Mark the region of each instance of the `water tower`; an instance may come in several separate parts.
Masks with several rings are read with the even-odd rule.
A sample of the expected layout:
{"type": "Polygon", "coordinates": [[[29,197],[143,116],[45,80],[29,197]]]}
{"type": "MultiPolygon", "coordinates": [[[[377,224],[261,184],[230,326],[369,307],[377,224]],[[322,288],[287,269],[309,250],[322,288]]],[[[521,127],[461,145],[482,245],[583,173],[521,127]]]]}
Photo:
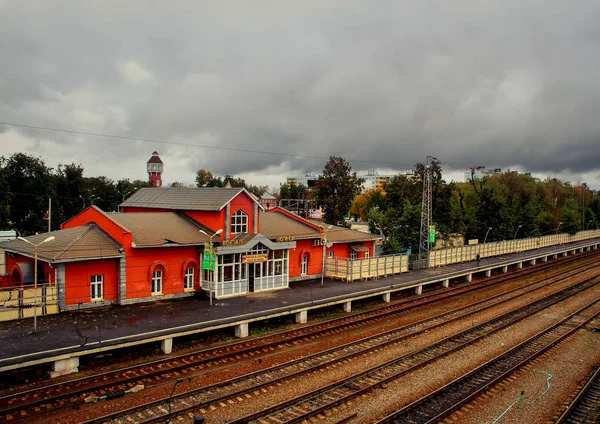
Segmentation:
{"type": "Polygon", "coordinates": [[[147,170],[150,181],[153,187],[162,187],[162,180],[161,176],[163,171],[163,162],[159,157],[158,152],[154,151],[152,154],[152,156],[147,163],[147,170]]]}

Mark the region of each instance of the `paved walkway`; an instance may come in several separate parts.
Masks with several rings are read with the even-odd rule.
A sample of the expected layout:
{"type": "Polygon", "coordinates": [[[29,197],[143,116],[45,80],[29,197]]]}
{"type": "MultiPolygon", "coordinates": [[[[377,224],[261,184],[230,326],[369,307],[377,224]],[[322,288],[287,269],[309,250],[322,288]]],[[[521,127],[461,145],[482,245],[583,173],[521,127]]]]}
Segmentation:
{"type": "MultiPolygon", "coordinates": [[[[326,279],[322,288],[319,280],[292,283],[289,289],[263,293],[254,293],[241,297],[215,301],[211,308],[207,298],[190,298],[146,304],[110,307],[98,310],[89,310],[38,317],[38,333],[33,335],[33,319],[25,319],[0,323],[0,367],[22,362],[25,355],[28,359],[50,356],[48,351],[57,350],[64,352],[83,351],[127,341],[141,340],[149,337],[149,333],[154,336],[165,335],[185,330],[197,330],[237,321],[242,317],[248,318],[265,315],[276,310],[283,311],[296,309],[300,306],[325,304],[331,299],[356,296],[360,292],[377,292],[389,287],[397,288],[414,285],[421,281],[438,280],[453,274],[478,269],[484,270],[493,265],[497,266],[509,260],[514,260],[557,251],[566,246],[557,246],[516,254],[484,259],[478,268],[473,262],[452,265],[441,268],[411,271],[407,273],[378,279],[348,283],[326,279]]],[[[592,240],[571,244],[570,248],[592,244],[592,240]]]]}

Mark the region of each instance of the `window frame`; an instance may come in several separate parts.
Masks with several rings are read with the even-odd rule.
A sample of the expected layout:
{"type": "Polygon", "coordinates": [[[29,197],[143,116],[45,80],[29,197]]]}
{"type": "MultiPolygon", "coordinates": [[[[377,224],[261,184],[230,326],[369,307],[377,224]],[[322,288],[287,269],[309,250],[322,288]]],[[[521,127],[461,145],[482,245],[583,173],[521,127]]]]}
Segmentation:
{"type": "Polygon", "coordinates": [[[351,249],[350,254],[350,260],[358,260],[358,254],[355,250],[351,249]]]}
{"type": "Polygon", "coordinates": [[[151,286],[151,294],[154,295],[160,295],[162,294],[163,284],[163,270],[161,269],[155,269],[152,271],[151,286]],[[157,273],[161,273],[159,274],[157,276],[157,273]],[[157,288],[160,290],[155,290],[157,288]]]}
{"type": "Polygon", "coordinates": [[[190,264],[188,266],[187,264],[184,274],[184,290],[192,290],[194,289],[195,267],[190,264]]]}
{"type": "Polygon", "coordinates": [[[102,301],[104,293],[103,287],[104,279],[104,274],[95,274],[90,276],[90,301],[102,301]],[[100,296],[98,296],[98,288],[99,292],[100,296]]]}
{"type": "Polygon", "coordinates": [[[302,257],[301,266],[301,275],[308,275],[308,271],[310,256],[306,254],[305,253],[302,257]]]}
{"type": "Polygon", "coordinates": [[[236,234],[248,233],[248,224],[249,218],[247,213],[241,209],[239,209],[231,215],[230,221],[231,233],[236,234]]]}

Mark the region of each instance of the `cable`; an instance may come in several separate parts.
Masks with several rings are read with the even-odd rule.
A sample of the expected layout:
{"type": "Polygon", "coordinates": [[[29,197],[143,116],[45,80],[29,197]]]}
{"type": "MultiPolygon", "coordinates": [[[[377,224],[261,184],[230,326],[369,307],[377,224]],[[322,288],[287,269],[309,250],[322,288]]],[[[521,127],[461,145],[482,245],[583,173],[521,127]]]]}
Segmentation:
{"type": "MultiPolygon", "coordinates": [[[[264,154],[276,156],[287,157],[310,159],[316,159],[329,160],[329,157],[303,155],[277,152],[270,152],[258,150],[245,149],[229,147],[215,146],[186,143],[138,137],[117,135],[82,131],[48,127],[23,124],[0,121],[1,125],[32,129],[65,133],[71,134],[110,138],[132,141],[141,141],[172,145],[210,149],[248,153],[264,154]]],[[[411,167],[415,164],[399,164],[391,162],[383,162],[364,160],[347,160],[351,162],[370,163],[384,165],[393,165],[403,167],[407,166],[411,167]]]]}

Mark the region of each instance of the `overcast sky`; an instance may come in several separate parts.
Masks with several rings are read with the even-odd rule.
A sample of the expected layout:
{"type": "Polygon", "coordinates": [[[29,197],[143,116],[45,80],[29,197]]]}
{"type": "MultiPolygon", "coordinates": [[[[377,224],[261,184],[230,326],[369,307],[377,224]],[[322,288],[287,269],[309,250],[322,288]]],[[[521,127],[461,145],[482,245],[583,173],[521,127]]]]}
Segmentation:
{"type": "Polygon", "coordinates": [[[60,163],[81,163],[88,177],[104,175],[112,179],[146,179],[145,163],[156,149],[165,164],[163,182],[193,183],[197,169],[205,168],[217,175],[233,174],[257,185],[277,186],[289,175],[321,171],[330,154],[347,158],[355,171],[379,169],[381,173],[403,171],[432,154],[442,161],[448,179],[462,180],[464,170],[474,166],[528,171],[539,177],[555,177],[600,188],[600,1],[454,0],[450,1],[318,0],[114,1],[0,0],[0,122],[157,140],[163,143],[127,140],[0,125],[0,155],[24,152],[41,157],[53,168],[60,163]]]}

